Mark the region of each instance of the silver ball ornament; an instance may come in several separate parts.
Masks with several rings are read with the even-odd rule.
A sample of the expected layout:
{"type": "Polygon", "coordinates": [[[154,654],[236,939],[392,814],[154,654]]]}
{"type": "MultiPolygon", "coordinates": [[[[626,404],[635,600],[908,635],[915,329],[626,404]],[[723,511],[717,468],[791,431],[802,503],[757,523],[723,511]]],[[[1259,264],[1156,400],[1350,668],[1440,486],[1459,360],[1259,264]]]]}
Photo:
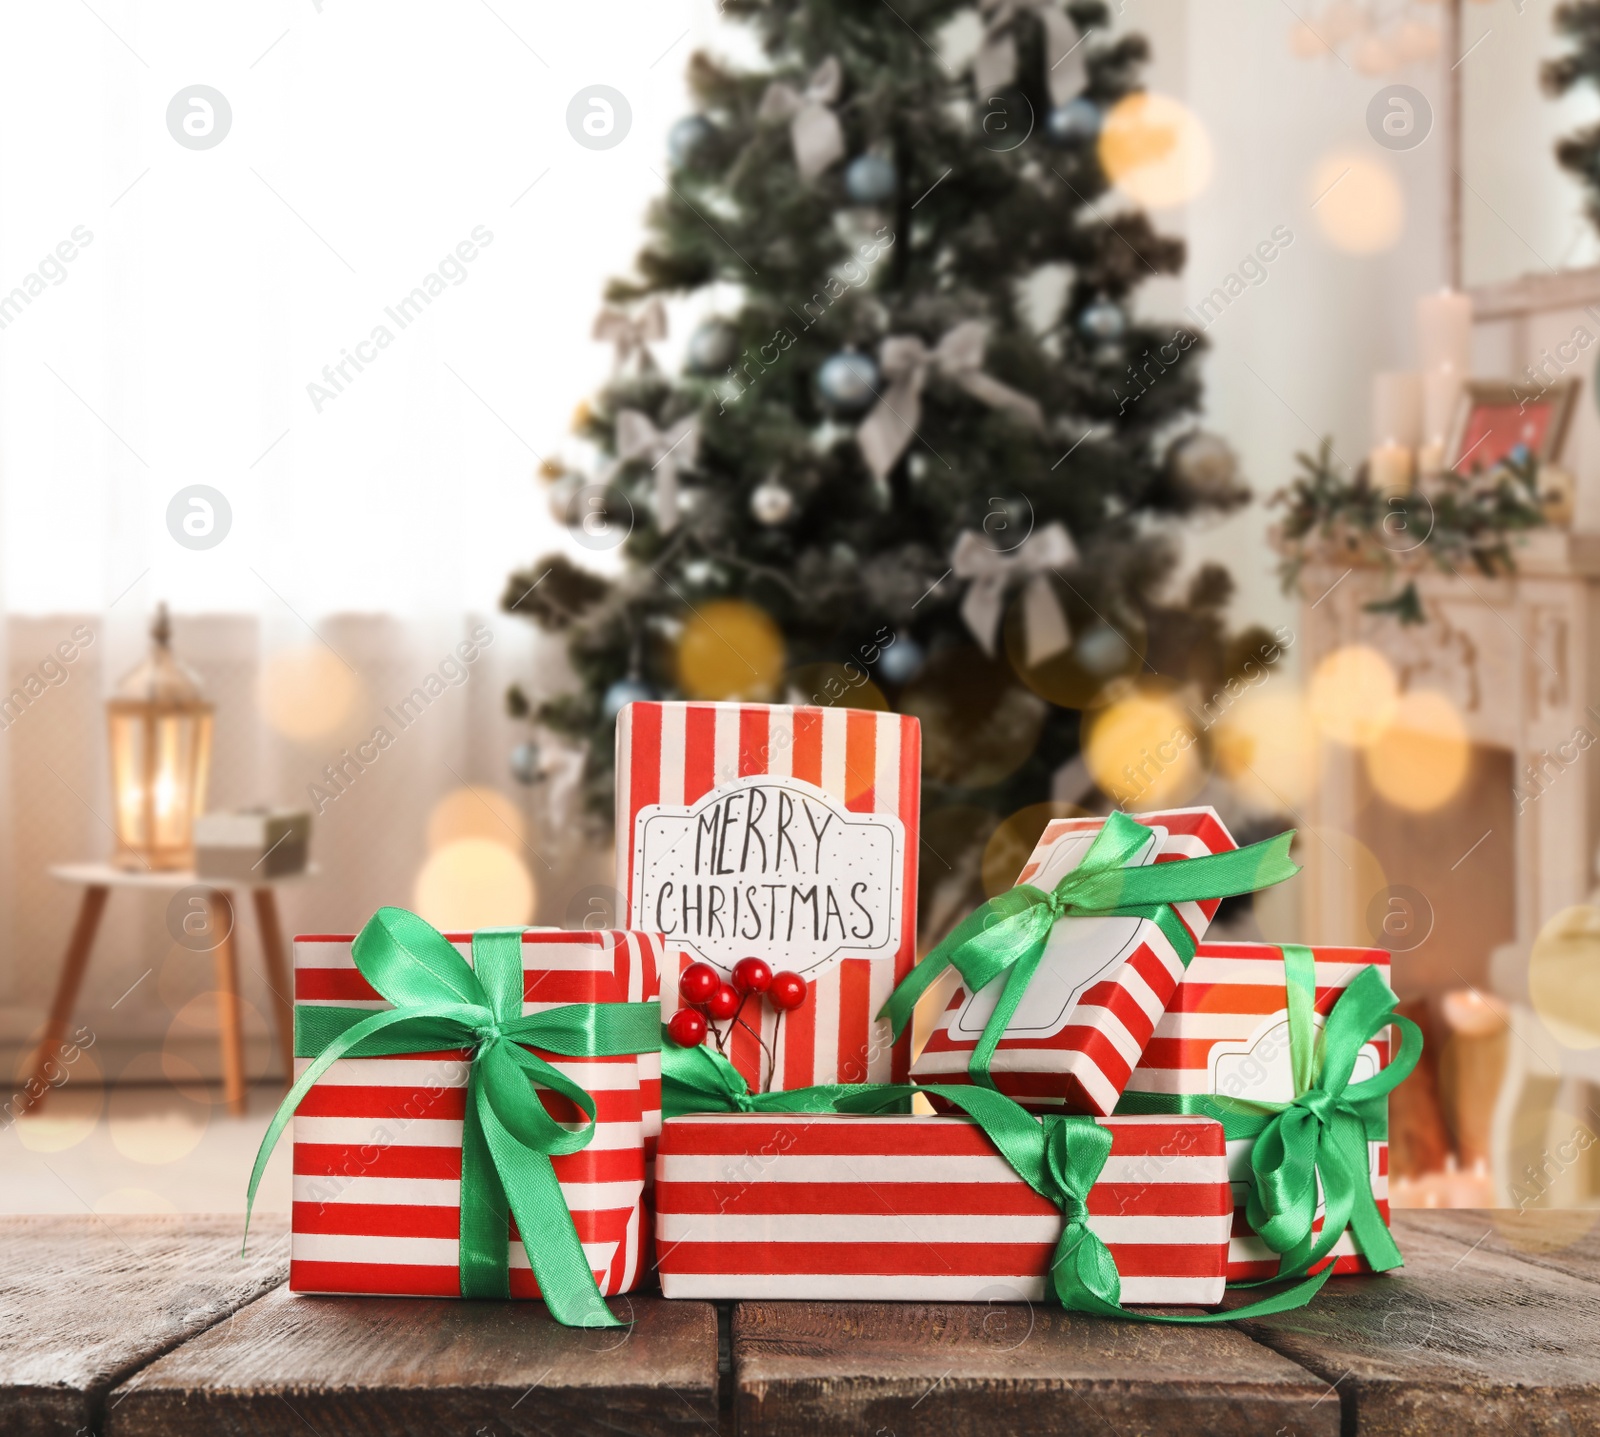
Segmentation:
{"type": "Polygon", "coordinates": [[[774,480],[768,480],[755,488],[750,494],[750,512],[759,523],[769,526],[782,524],[791,517],[794,510],[794,496],[788,488],[774,480]]]}
{"type": "Polygon", "coordinates": [[[874,205],[885,204],[895,196],[899,183],[897,170],[892,160],[884,156],[865,153],[852,161],[846,169],[844,177],[845,190],[850,200],[857,205],[874,205]]]}
{"type": "Polygon", "coordinates": [[[832,356],[821,365],[817,377],[818,388],[824,400],[838,410],[850,412],[863,411],[874,399],[881,382],[878,366],[870,356],[856,351],[843,351],[832,356]]]}

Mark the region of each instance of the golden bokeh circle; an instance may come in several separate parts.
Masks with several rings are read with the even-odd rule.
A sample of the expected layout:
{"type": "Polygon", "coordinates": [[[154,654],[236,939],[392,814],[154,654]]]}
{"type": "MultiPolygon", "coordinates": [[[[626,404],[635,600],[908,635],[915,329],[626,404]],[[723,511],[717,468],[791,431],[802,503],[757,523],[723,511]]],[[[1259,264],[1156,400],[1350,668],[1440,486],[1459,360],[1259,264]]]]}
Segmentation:
{"type": "Polygon", "coordinates": [[[136,1056],[121,1071],[107,1101],[107,1126],[112,1145],[125,1159],[148,1166],[164,1166],[181,1161],[193,1152],[207,1132],[212,1108],[209,1096],[192,1065],[184,1065],[183,1082],[175,1085],[166,1074],[170,1063],[161,1053],[149,1052],[136,1056]]]}
{"type": "Polygon", "coordinates": [[[259,684],[259,703],[267,724],[282,736],[301,743],[322,737],[336,730],[356,706],[361,687],[358,677],[335,655],[323,646],[307,646],[282,650],[269,656],[263,664],[259,684]]]}
{"type": "MultiPolygon", "coordinates": [[[[105,1092],[100,1067],[88,1050],[72,1043],[70,1034],[66,1054],[45,1070],[46,1088],[41,1106],[14,1119],[18,1139],[27,1150],[42,1153],[62,1151],[77,1145],[90,1135],[102,1114],[105,1092]]],[[[31,1066],[32,1045],[19,1057],[14,1094],[9,1098],[13,1105],[25,1090],[27,1069],[31,1066]]]]}
{"type": "Polygon", "coordinates": [[[862,665],[821,662],[798,666],[788,671],[783,680],[784,700],[795,704],[824,707],[838,707],[881,712],[888,711],[890,704],[862,665]]]}
{"type": "Polygon", "coordinates": [[[1566,1048],[1585,1050],[1600,1046],[1600,909],[1586,903],[1561,910],[1542,926],[1530,953],[1528,980],[1531,1005],[1553,1037],[1566,1048]]]}
{"type": "Polygon", "coordinates": [[[1322,234],[1337,249],[1355,255],[1375,254],[1394,247],[1405,228],[1405,197],[1399,182],[1388,164],[1358,151],[1340,150],[1324,156],[1312,170],[1307,189],[1307,198],[1322,234]]]}
{"type": "Polygon", "coordinates": [[[440,931],[467,931],[496,926],[521,926],[529,923],[538,897],[534,880],[519,856],[500,843],[485,838],[468,838],[449,843],[432,852],[415,878],[412,909],[440,931]]]}
{"type": "Polygon", "coordinates": [[[1600,1220],[1600,1209],[1567,1206],[1575,1192],[1585,1189],[1595,1168],[1600,1133],[1592,1116],[1576,1117],[1559,1106],[1546,1107],[1536,1103],[1515,1111],[1511,1122],[1508,1168],[1502,1179],[1511,1205],[1492,1214],[1495,1228],[1511,1247],[1541,1255],[1557,1253],[1583,1240],[1600,1220]]]}
{"type": "MultiPolygon", "coordinates": [[[[1368,947],[1383,947],[1372,931],[1369,914],[1375,900],[1391,891],[1384,867],[1370,849],[1352,835],[1331,827],[1304,825],[1297,829],[1290,856],[1303,867],[1311,862],[1328,863],[1339,876],[1340,885],[1315,915],[1302,912],[1305,884],[1298,877],[1260,890],[1253,896],[1252,907],[1263,940],[1269,943],[1346,944],[1368,947]]],[[[1403,962],[1403,955],[1392,955],[1393,963],[1403,962]]]]}
{"type": "Polygon", "coordinates": [[[992,897],[1014,885],[1048,824],[1055,819],[1087,816],[1087,809],[1057,800],[1027,806],[1010,815],[997,825],[985,845],[982,867],[982,881],[986,895],[992,897]]]}
{"type": "MultiPolygon", "coordinates": [[[[221,996],[217,990],[209,988],[189,998],[178,1007],[170,1021],[159,1057],[160,1077],[192,1103],[217,1105],[226,1101],[222,1083],[205,1079],[189,1054],[209,1054],[217,1051],[221,1024],[220,1004],[221,996]]],[[[256,1006],[247,1000],[239,999],[241,1030],[245,1033],[268,1031],[265,1019],[256,1006]]],[[[262,1077],[267,1057],[263,1052],[257,1060],[255,1073],[247,1071],[247,1081],[262,1077]]]]}
{"type": "Polygon", "coordinates": [[[1365,747],[1375,742],[1391,722],[1399,703],[1398,681],[1391,662],[1376,649],[1360,644],[1349,644],[1330,652],[1317,665],[1308,688],[1307,703],[1314,722],[1325,736],[1350,747],[1365,747]]]}
{"type": "Polygon", "coordinates": [[[427,849],[431,852],[462,839],[481,838],[517,850],[526,842],[526,823],[522,812],[514,802],[498,790],[485,785],[469,785],[451,791],[435,804],[429,816],[427,827],[427,849]]]}
{"type": "Polygon", "coordinates": [[[1083,750],[1085,764],[1101,790],[1126,807],[1143,810],[1177,806],[1193,796],[1205,782],[1207,764],[1192,719],[1174,697],[1154,690],[1140,689],[1114,702],[1087,721],[1083,750]]]}
{"type": "Polygon", "coordinates": [[[1285,686],[1246,691],[1219,719],[1212,732],[1216,766],[1247,806],[1258,814],[1277,814],[1296,809],[1310,798],[1317,782],[1318,734],[1304,695],[1285,686]]]}
{"type": "Polygon", "coordinates": [[[1034,752],[1047,712],[1047,704],[1018,684],[1005,661],[990,658],[974,645],[955,645],[935,652],[901,695],[901,711],[919,719],[922,730],[923,773],[935,782],[979,789],[998,783],[1016,771],[1034,752]]]}
{"type": "Polygon", "coordinates": [[[1211,141],[1202,122],[1189,108],[1171,96],[1138,90],[1118,101],[1104,117],[1098,143],[1099,162],[1109,181],[1139,205],[1154,209],[1187,203],[1205,190],[1215,166],[1211,141]]]}
{"type": "Polygon", "coordinates": [[[677,643],[677,673],[679,686],[690,699],[768,701],[780,685],[785,666],[785,643],[776,622],[762,609],[744,600],[730,599],[707,602],[692,612],[677,643]]]}
{"type": "Polygon", "coordinates": [[[1364,751],[1367,774],[1375,790],[1391,804],[1410,812],[1425,813],[1441,808],[1457,795],[1467,777],[1471,761],[1471,742],[1465,722],[1448,697],[1434,690],[1411,690],[1399,698],[1391,721],[1364,751]]]}

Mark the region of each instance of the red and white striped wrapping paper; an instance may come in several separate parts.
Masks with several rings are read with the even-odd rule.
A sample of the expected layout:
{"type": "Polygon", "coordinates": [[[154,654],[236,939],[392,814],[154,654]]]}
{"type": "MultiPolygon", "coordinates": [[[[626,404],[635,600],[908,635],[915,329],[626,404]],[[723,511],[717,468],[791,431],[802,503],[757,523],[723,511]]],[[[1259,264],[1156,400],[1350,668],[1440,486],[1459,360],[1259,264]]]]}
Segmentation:
{"type": "MultiPolygon", "coordinates": [[[[1112,1111],[1184,972],[1182,960],[1155,923],[1139,918],[1068,917],[1054,925],[1044,958],[992,1058],[991,1072],[996,1088],[1032,1110],[1077,1112],[1103,1116],[1112,1111]]],[[[958,985],[911,1071],[922,1081],[968,1082],[967,1067],[1004,985],[999,980],[975,994],[958,985]]],[[[1155,833],[1145,860],[1163,863],[1232,850],[1238,846],[1212,808],[1196,808],[1130,815],[1155,833]]],[[[1078,865],[1104,821],[1099,817],[1057,819],[1048,824],[1017,881],[1050,889],[1078,865]]],[[[1174,904],[1179,919],[1196,939],[1204,935],[1220,900],[1174,904]]]]}
{"type": "MultiPolygon", "coordinates": [[[[1285,976],[1281,949],[1274,945],[1202,943],[1130,1081],[1127,1092],[1215,1094],[1287,1103],[1293,1098],[1285,976]]],[[[1228,1272],[1230,1282],[1267,1277],[1276,1271],[1280,1260],[1250,1228],[1244,1216],[1254,1139],[1228,1141],[1228,1164],[1235,1202],[1228,1272]]],[[[1374,964],[1388,980],[1390,955],[1383,949],[1314,946],[1317,1024],[1319,1028],[1336,1001],[1363,968],[1374,964]]],[[[1369,1143],[1372,1187],[1380,1214],[1389,1222],[1387,1141],[1369,1143]]],[[[1391,1029],[1363,1047],[1351,1081],[1374,1076],[1392,1057],[1391,1029]]],[[[1334,1248],[1337,1272],[1368,1271],[1348,1231],[1334,1248]]]]}
{"type": "MultiPolygon", "coordinates": [[[[306,1095],[295,1114],[290,1288],[299,1292],[458,1297],[461,1148],[468,1067],[465,1049],[336,1061],[306,1095]]],[[[613,1295],[633,1290],[649,1272],[651,1235],[645,1202],[646,1152],[660,1128],[660,1054],[574,1059],[533,1049],[595,1097],[597,1130],[584,1150],[551,1159],[602,1294],[613,1295]]],[[[522,934],[525,1015],[572,1003],[650,1001],[656,997],[662,954],[657,937],[633,932],[528,930],[522,934]]],[[[295,938],[295,1003],[381,1010],[389,1007],[355,968],[350,935],[308,935],[295,938]]],[[[513,1221],[509,1235],[511,1296],[534,1299],[539,1293],[513,1221]]],[[[584,1115],[563,1097],[541,1092],[547,1111],[573,1125],[584,1115]]],[[[471,934],[444,935],[471,964],[471,934]]],[[[297,1077],[312,1060],[296,1059],[297,1077]]]]}
{"type": "Polygon", "coordinates": [[[887,712],[737,703],[638,702],[622,708],[617,725],[617,882],[629,912],[681,954],[677,969],[664,975],[661,994],[664,1019],[680,1006],[675,975],[698,958],[728,974],[741,956],[754,955],[808,979],[806,1002],[779,1022],[770,1005],[752,1000],[742,1014],[775,1056],[775,1072],[753,1034],[735,1026],[726,1053],[754,1090],[790,1090],[823,1082],[905,1081],[909,1063],[909,1034],[896,1043],[875,1015],[914,963],[921,733],[917,719],[887,712]],[[674,862],[678,883],[687,878],[697,889],[694,909],[661,877],[674,862]],[[777,834],[780,803],[794,807],[787,842],[777,834]],[[729,903],[713,914],[701,878],[729,903]],[[826,908],[830,889],[839,895],[838,920],[826,908]],[[651,847],[660,832],[679,833],[682,839],[651,847]],[[813,885],[820,890],[813,909],[803,899],[813,885]],[[719,849],[714,830],[721,814],[724,839],[719,849]]]}
{"type": "MultiPolygon", "coordinates": [[[[656,1192],[657,1251],[664,1295],[670,1298],[1041,1301],[1063,1221],[1060,1211],[1020,1179],[974,1123],[964,1117],[767,1114],[671,1118],[663,1127],[656,1192]]],[[[1113,1134],[1112,1151],[1088,1198],[1089,1227],[1107,1245],[1119,1269],[1124,1302],[1206,1304],[1222,1299],[1231,1205],[1220,1124],[1200,1117],[1114,1117],[1097,1120],[1113,1134]]]]}

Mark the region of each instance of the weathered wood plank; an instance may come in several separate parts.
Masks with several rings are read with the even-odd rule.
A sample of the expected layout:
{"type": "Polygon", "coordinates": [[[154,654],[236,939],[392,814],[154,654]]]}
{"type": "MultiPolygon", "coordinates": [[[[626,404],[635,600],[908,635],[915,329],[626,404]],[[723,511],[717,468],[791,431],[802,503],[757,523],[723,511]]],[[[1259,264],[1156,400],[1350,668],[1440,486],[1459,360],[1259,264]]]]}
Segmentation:
{"type": "Polygon", "coordinates": [[[577,1330],[558,1326],[538,1303],[297,1296],[282,1288],[148,1367],[110,1397],[106,1437],[270,1437],[274,1434],[338,1433],[343,1437],[514,1437],[583,1432],[678,1434],[717,1429],[717,1339],[715,1310],[708,1304],[643,1297],[613,1299],[613,1310],[636,1319],[630,1328],[577,1330]]]}
{"type": "Polygon", "coordinates": [[[1471,1246],[1600,1283],[1600,1211],[1584,1209],[1556,1210],[1516,1210],[1416,1209],[1399,1214],[1402,1233],[1415,1228],[1462,1241],[1471,1246]]]}
{"type": "Polygon", "coordinates": [[[733,1375],[740,1437],[813,1437],[833,1433],[936,1433],[965,1437],[1004,1431],[1024,1437],[1073,1431],[1236,1433],[1338,1434],[1339,1412],[1324,1383],[1235,1331],[1224,1328],[1178,1328],[1096,1319],[1044,1306],[753,1302],[736,1306],[733,1321],[733,1375]]]}
{"type": "Polygon", "coordinates": [[[1442,1433],[1594,1433],[1600,1430],[1600,1298],[1594,1283],[1490,1249],[1490,1244],[1441,1234],[1397,1212],[1396,1229],[1407,1266],[1392,1276],[1334,1278],[1308,1308],[1241,1325],[1254,1337],[1316,1373],[1338,1394],[1347,1430],[1371,1437],[1442,1433]]]}
{"type": "Polygon", "coordinates": [[[287,1274],[287,1227],[282,1219],[262,1218],[253,1227],[249,1257],[240,1259],[240,1219],[180,1216],[0,1217],[0,1431],[8,1437],[66,1437],[96,1429],[109,1390],[151,1360],[285,1281],[287,1274]]]}

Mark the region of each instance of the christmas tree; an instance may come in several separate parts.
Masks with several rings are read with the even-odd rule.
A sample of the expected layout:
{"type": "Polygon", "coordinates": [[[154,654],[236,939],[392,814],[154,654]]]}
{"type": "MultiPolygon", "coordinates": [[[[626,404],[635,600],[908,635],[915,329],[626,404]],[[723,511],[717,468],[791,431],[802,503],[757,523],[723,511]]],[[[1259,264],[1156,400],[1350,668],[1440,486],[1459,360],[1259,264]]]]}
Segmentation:
{"type": "Polygon", "coordinates": [[[1183,593],[1168,594],[1179,557],[1171,519],[1246,501],[1228,446],[1195,428],[1202,338],[1189,327],[1136,319],[1130,296],[1148,277],[1179,271],[1185,251],[1108,191],[1108,116],[1138,91],[1145,41],[1111,34],[1105,6],[1032,0],[905,0],[891,9],[842,0],[727,0],[727,14],[757,29],[771,68],[749,74],[696,54],[687,76],[699,110],[673,127],[667,192],[653,203],[635,277],[612,281],[595,335],[617,343],[618,371],[578,423],[606,458],[598,478],[552,469],[552,503],[585,546],[622,546],[620,576],[550,555],[509,579],[503,606],[566,636],[579,687],[533,706],[517,687],[509,701],[543,743],[567,741],[584,752],[584,792],[593,813],[610,814],[615,712],[645,696],[888,705],[922,719],[928,879],[973,878],[988,826],[971,814],[1005,816],[1051,797],[1052,777],[1078,754],[1082,718],[1137,685],[1158,684],[1208,698],[1264,644],[1259,631],[1228,639],[1222,615],[1233,585],[1223,568],[1204,565],[1183,593]],[[684,374],[662,373],[649,346],[665,330],[661,300],[714,285],[738,298],[692,332],[684,374]],[[962,62],[948,56],[963,23],[977,48],[962,62]],[[940,809],[964,816],[939,830],[940,809]]]}
{"type": "MultiPolygon", "coordinates": [[[[1540,76],[1546,93],[1556,99],[1584,82],[1600,86],[1600,0],[1574,0],[1557,6],[1553,14],[1554,29],[1573,43],[1571,51],[1543,64],[1540,76]]],[[[1600,124],[1594,124],[1558,141],[1555,150],[1557,161],[1586,187],[1589,196],[1587,206],[1589,216],[1600,228],[1600,124]]]]}

